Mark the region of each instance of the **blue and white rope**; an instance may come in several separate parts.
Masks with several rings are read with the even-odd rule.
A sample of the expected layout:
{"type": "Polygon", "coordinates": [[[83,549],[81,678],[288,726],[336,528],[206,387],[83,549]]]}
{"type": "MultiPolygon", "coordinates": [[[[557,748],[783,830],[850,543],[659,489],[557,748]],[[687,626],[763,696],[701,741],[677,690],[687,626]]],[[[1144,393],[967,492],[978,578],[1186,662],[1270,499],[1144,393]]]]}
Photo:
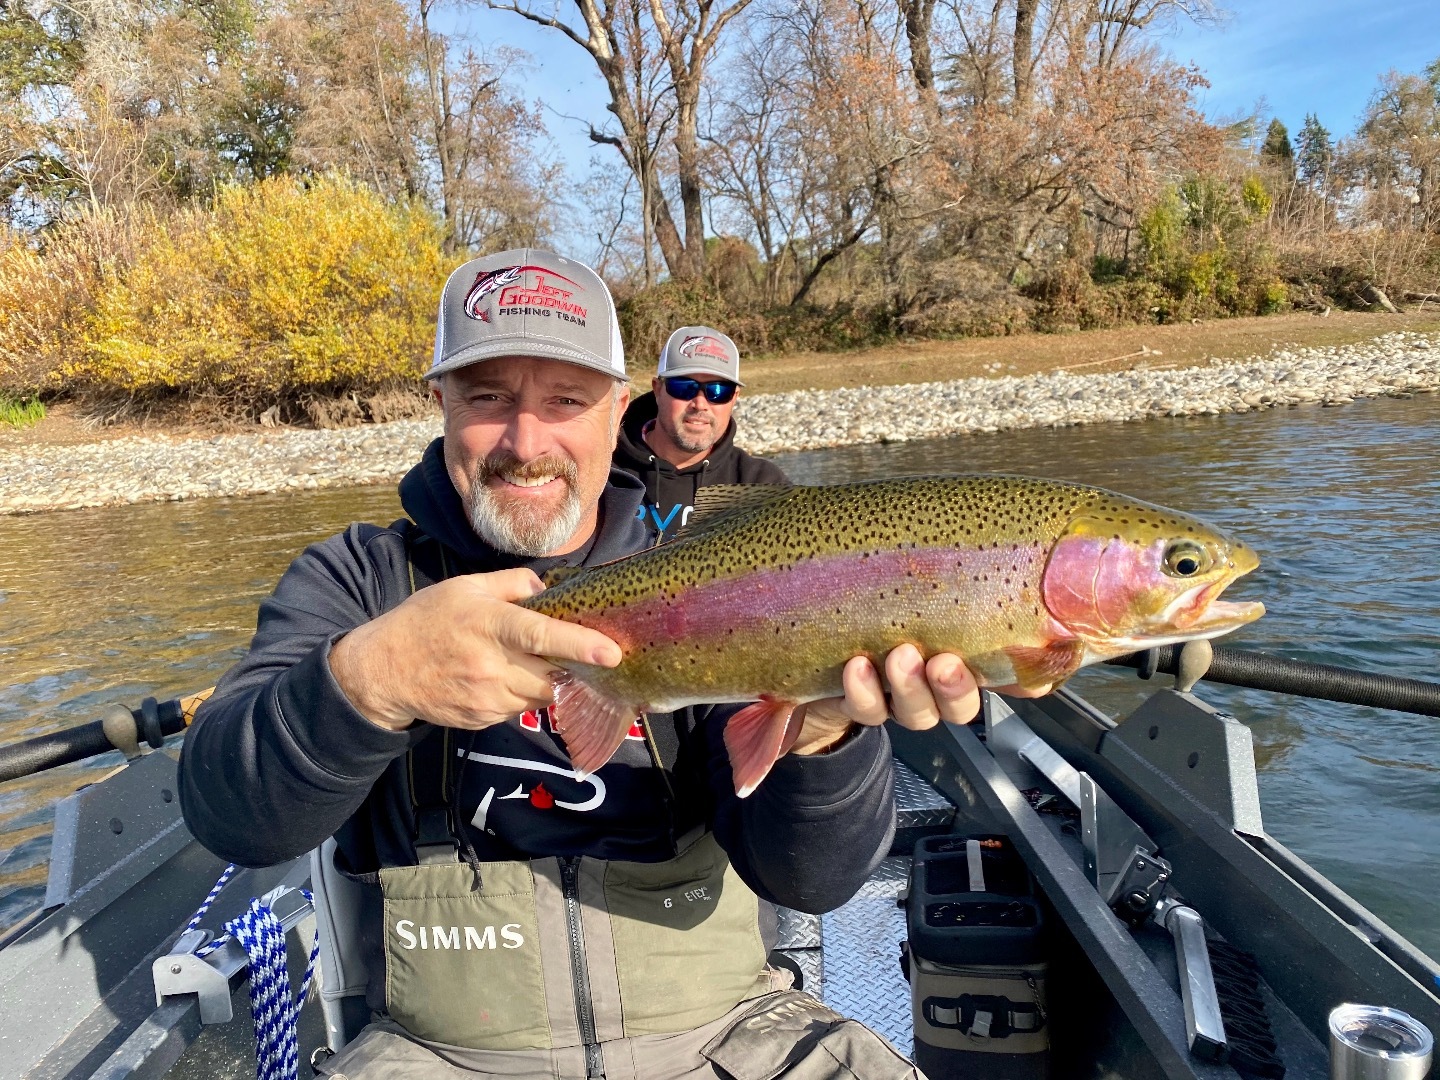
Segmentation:
{"type": "MultiPolygon", "coordinates": [[[[237,870],[236,864],[229,864],[221,874],[205,899],[190,920],[185,929],[185,934],[195,930],[218,896],[237,870]]],[[[195,955],[201,958],[210,954],[223,944],[226,936],[221,936],[196,950],[195,955]]]]}
{"type": "MultiPolygon", "coordinates": [[[[298,996],[292,995],[284,927],[268,906],[256,897],[245,912],[226,924],[226,929],[246,951],[250,959],[250,999],[255,1025],[257,1080],[298,1080],[298,1019],[302,1003],[309,991],[319,950],[318,930],[311,948],[298,996]]],[[[313,901],[310,892],[301,890],[307,901],[313,901]]]]}
{"type": "MultiPolygon", "coordinates": [[[[255,1026],[256,1080],[298,1080],[298,1015],[311,986],[319,950],[319,936],[317,928],[298,995],[291,995],[285,928],[262,898],[254,898],[245,912],[225,924],[226,933],[196,950],[195,956],[204,958],[232,937],[246,950],[250,966],[250,1000],[255,1026]]],[[[186,927],[186,933],[196,928],[236,870],[235,864],[228,865],[186,927]]],[[[313,903],[311,892],[300,890],[307,901],[313,903]]]]}

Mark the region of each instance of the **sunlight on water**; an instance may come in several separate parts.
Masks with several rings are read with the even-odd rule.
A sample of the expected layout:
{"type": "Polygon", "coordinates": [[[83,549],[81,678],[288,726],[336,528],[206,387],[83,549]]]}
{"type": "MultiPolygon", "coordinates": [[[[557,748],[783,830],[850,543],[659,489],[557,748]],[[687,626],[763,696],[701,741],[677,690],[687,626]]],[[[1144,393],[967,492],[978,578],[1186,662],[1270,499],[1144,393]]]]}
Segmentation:
{"type": "MultiPolygon", "coordinates": [[[[846,448],[778,459],[798,483],[930,472],[1009,471],[1094,483],[1198,514],[1235,531],[1259,550],[1263,568],[1231,590],[1234,599],[1264,599],[1270,614],[1227,640],[1291,656],[1440,681],[1440,483],[1433,464],[1440,444],[1440,398],[1424,397],[1260,414],[1010,433],[928,443],[846,448]]],[[[216,500],[0,519],[0,739],[8,741],[96,719],[108,703],[178,695],[210,685],[246,647],[259,602],[298,550],[356,520],[388,522],[400,514],[392,487],[236,500],[216,500]]],[[[1440,950],[1440,720],[1208,686],[1203,696],[1250,724],[1256,740],[1268,830],[1432,955],[1440,950]]],[[[0,786],[0,927],[15,922],[43,899],[53,802],[117,764],[117,756],[0,786]]],[[[1145,685],[1121,671],[1081,672],[1073,686],[1105,709],[1123,713],[1143,699],[1145,685]]]]}

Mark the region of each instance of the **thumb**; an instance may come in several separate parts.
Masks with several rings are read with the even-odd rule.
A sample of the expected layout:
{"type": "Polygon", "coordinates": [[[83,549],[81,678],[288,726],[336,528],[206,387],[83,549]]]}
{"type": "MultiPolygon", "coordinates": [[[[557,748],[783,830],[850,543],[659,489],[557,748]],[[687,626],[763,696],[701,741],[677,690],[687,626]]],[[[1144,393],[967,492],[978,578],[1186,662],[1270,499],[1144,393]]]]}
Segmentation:
{"type": "Polygon", "coordinates": [[[463,578],[473,588],[478,588],[487,595],[502,602],[512,602],[530,598],[544,591],[544,586],[536,574],[528,568],[513,568],[489,573],[470,575],[463,578]]]}

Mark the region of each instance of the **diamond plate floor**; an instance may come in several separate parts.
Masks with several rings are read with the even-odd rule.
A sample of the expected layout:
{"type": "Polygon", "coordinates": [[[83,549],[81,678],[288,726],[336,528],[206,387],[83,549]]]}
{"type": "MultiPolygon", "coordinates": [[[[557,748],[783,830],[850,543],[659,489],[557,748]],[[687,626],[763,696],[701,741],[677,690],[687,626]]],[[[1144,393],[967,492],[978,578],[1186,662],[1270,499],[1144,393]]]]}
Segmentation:
{"type": "Polygon", "coordinates": [[[902,1054],[913,1054],[913,1036],[909,988],[899,967],[900,944],[905,938],[905,912],[896,902],[907,877],[909,860],[902,857],[886,859],[849,902],[821,917],[824,948],[824,980],[821,995],[825,1003],[843,1014],[860,1021],[887,1038],[902,1054]]]}

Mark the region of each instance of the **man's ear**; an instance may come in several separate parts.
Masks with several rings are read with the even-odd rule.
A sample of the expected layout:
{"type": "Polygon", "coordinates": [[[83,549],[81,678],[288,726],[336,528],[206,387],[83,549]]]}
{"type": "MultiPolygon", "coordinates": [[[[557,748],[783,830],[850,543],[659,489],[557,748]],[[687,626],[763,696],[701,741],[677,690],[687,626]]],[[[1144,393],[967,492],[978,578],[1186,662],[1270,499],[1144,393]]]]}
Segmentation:
{"type": "Polygon", "coordinates": [[[623,422],[623,418],[630,400],[630,387],[626,383],[615,397],[612,409],[611,428],[611,437],[612,447],[618,443],[618,438],[623,422]]]}
{"type": "Polygon", "coordinates": [[[658,396],[661,386],[662,380],[658,375],[656,376],[652,376],[651,387],[652,392],[658,396]]]}

